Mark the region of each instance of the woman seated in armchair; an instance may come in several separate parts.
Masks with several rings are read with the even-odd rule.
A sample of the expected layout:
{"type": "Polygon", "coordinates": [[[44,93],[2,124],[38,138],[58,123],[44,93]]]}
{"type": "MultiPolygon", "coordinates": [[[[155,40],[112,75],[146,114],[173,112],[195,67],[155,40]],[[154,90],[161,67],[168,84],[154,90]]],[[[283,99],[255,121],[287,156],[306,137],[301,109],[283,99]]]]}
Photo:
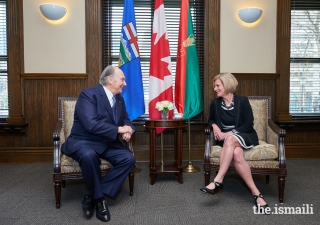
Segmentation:
{"type": "Polygon", "coordinates": [[[207,186],[200,189],[203,193],[214,194],[223,190],[223,180],[231,162],[233,160],[235,169],[245,182],[251,191],[256,207],[265,208],[268,206],[259,190],[257,188],[253,180],[250,168],[244,157],[243,151],[249,150],[254,146],[259,144],[257,134],[253,127],[254,118],[251,106],[247,97],[234,94],[238,83],[235,77],[230,73],[221,73],[214,77],[213,84],[217,97],[210,104],[209,126],[212,126],[216,145],[220,145],[222,149],[220,153],[220,168],[214,180],[207,186]]]}

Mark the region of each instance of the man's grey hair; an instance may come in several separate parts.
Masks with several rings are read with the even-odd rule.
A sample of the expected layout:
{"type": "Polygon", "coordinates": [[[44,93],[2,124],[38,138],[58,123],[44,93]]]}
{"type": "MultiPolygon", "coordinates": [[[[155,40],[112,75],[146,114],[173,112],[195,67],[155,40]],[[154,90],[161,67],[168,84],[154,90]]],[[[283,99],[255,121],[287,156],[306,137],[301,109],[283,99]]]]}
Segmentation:
{"type": "Polygon", "coordinates": [[[105,85],[107,84],[107,80],[110,75],[113,79],[113,76],[115,72],[115,67],[111,65],[110,65],[106,67],[103,71],[100,77],[100,84],[105,85]]]}

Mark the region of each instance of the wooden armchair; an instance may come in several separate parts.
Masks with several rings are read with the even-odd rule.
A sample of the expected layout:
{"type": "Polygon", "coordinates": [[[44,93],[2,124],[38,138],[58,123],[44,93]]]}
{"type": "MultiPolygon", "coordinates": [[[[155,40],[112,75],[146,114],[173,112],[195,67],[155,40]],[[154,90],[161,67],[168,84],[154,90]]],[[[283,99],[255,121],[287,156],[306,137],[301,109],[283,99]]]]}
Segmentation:
{"type": "MultiPolygon", "coordinates": [[[[61,146],[65,141],[70,134],[73,123],[75,106],[77,98],[71,97],[58,97],[58,120],[53,136],[54,147],[53,156],[54,160],[53,161],[54,166],[53,171],[53,178],[55,195],[56,205],[56,209],[60,208],[61,196],[61,186],[65,188],[66,180],[71,179],[82,179],[81,169],[78,162],[67,156],[61,153],[61,146]]],[[[113,166],[107,161],[101,158],[101,176],[104,176],[113,166]]],[[[134,174],[136,167],[134,167],[128,176],[129,182],[130,196],[134,195],[133,194],[134,174]]],[[[128,146],[132,151],[132,145],[130,144],[128,146]]]]}
{"type": "MultiPolygon", "coordinates": [[[[278,181],[279,201],[283,204],[284,196],[285,179],[287,175],[284,139],[286,131],[278,127],[271,119],[271,97],[267,96],[249,96],[249,101],[252,107],[254,118],[254,129],[257,131],[259,139],[259,145],[254,147],[251,149],[244,152],[244,156],[250,167],[252,174],[257,174],[266,175],[266,182],[268,185],[270,175],[274,175],[278,176],[278,181]]],[[[210,184],[210,178],[211,170],[218,172],[219,168],[219,159],[221,147],[214,144],[213,132],[212,127],[208,126],[205,130],[206,141],[205,146],[204,162],[203,169],[204,171],[205,185],[210,184]]],[[[236,172],[234,167],[231,162],[228,172],[236,172]]]]}

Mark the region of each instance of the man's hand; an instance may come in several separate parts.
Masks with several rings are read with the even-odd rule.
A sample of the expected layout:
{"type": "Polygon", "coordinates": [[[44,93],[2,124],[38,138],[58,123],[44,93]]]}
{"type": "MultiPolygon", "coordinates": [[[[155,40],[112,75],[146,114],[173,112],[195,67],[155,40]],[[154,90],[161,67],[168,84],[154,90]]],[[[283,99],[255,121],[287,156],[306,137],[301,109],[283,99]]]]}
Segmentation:
{"type": "Polygon", "coordinates": [[[127,143],[130,139],[131,137],[131,134],[129,133],[125,133],[122,135],[123,141],[124,139],[127,143]]]}
{"type": "Polygon", "coordinates": [[[132,128],[130,126],[124,125],[126,126],[119,126],[118,129],[118,133],[122,134],[129,133],[130,134],[130,138],[133,132],[132,128]]]}

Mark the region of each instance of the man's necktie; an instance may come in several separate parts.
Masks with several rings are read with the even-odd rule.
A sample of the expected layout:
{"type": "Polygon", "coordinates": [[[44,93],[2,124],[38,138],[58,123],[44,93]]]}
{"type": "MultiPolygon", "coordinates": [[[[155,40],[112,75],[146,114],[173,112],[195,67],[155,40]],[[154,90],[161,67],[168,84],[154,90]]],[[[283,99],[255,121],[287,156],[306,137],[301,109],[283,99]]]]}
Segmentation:
{"type": "Polygon", "coordinates": [[[115,121],[116,117],[116,100],[114,95],[112,98],[112,108],[114,119],[115,121]]]}

